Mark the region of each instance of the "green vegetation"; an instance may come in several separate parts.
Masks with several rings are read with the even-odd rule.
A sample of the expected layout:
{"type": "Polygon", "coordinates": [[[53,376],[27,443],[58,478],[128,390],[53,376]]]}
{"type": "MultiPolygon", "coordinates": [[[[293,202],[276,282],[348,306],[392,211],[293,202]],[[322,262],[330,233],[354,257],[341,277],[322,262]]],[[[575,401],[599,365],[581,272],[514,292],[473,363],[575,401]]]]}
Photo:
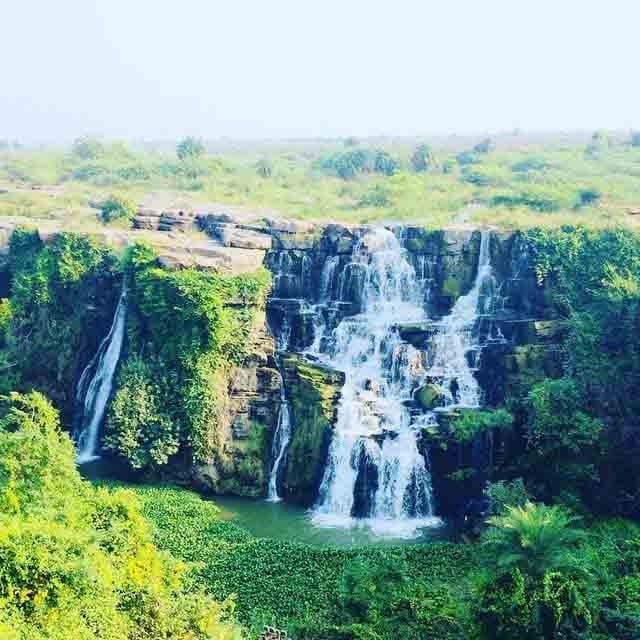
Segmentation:
{"type": "Polygon", "coordinates": [[[429,145],[421,144],[415,150],[411,158],[411,162],[414,172],[423,172],[435,168],[436,161],[433,153],[429,145]]]}
{"type": "Polygon", "coordinates": [[[125,197],[117,195],[113,195],[100,204],[101,215],[104,222],[110,222],[121,219],[126,222],[130,222],[137,212],[137,208],[134,203],[129,200],[125,197]]]}
{"type": "MultiPolygon", "coordinates": [[[[640,529],[626,519],[640,518],[640,443],[636,418],[640,413],[640,235],[623,226],[609,226],[639,200],[637,147],[598,135],[585,147],[540,148],[534,155],[484,142],[456,156],[427,148],[387,149],[355,143],[301,157],[212,159],[201,149],[170,160],[87,138],[77,140],[70,153],[3,151],[1,171],[16,185],[50,178],[62,184],[74,208],[115,187],[126,195],[104,201],[105,221],[131,217],[131,204],[145,189],[188,189],[197,198],[281,206],[299,218],[331,212],[345,220],[403,218],[436,225],[475,202],[469,220],[532,227],[524,232],[546,309],[560,328],[561,367],[548,378],[542,368],[510,385],[504,406],[451,416],[448,427],[430,437],[457,461],[446,480],[485,497],[490,516],[480,543],[388,546],[341,549],[257,539],[193,493],[163,487],[93,488],[78,477],[68,436],[60,431],[57,407],[65,427],[72,428],[74,382],[108,329],[124,282],[130,307],[125,345],[105,426],[104,447],[133,469],[157,478],[206,462],[229,472],[219,486],[251,490],[263,486],[266,438],[252,422],[244,442],[247,457],[231,469],[222,439],[230,428],[227,401],[232,369],[246,360],[255,320],[270,287],[269,273],[229,277],[195,269],[163,270],[152,248],[135,243],[122,259],[89,237],[63,232],[43,243],[37,233],[21,228],[13,234],[3,274],[6,298],[0,301],[0,392],[6,395],[0,414],[0,635],[19,640],[197,638],[239,638],[230,616],[234,593],[239,621],[253,630],[266,622],[289,628],[296,640],[478,639],[633,640],[640,636],[640,529]],[[497,453],[479,466],[469,464],[475,445],[497,453]],[[559,225],[579,219],[584,226],[559,225]]],[[[291,414],[308,428],[293,436],[285,471],[305,492],[316,483],[338,383],[319,367],[285,360],[298,377],[291,390],[291,414]]],[[[44,211],[29,193],[0,194],[4,213],[44,211]]],[[[446,293],[461,289],[457,282],[444,284],[446,293]]]]}
{"type": "Polygon", "coordinates": [[[191,136],[182,140],[176,147],[176,153],[179,159],[183,161],[189,159],[198,158],[204,154],[205,150],[202,140],[191,136]]]}
{"type": "Polygon", "coordinates": [[[23,395],[12,393],[3,403],[0,421],[0,637],[14,640],[66,640],[71,637],[83,640],[156,640],[163,637],[181,640],[231,640],[241,638],[240,629],[231,622],[232,602],[217,603],[192,585],[187,567],[154,547],[149,528],[139,513],[138,502],[131,492],[120,490],[113,492],[93,488],[80,478],[75,465],[73,448],[68,436],[60,431],[57,413],[42,394],[23,395]]]}
{"type": "Polygon", "coordinates": [[[73,388],[79,368],[86,364],[110,326],[121,282],[117,257],[110,251],[89,238],[69,233],[61,233],[44,245],[36,231],[17,229],[11,237],[8,261],[8,268],[11,281],[11,301],[5,313],[5,335],[2,353],[8,365],[3,374],[2,388],[27,391],[34,388],[46,394],[62,412],[65,424],[70,425],[73,408],[73,388]]]}
{"type": "Polygon", "coordinates": [[[513,423],[513,418],[505,409],[498,409],[494,411],[472,411],[470,410],[462,411],[460,415],[453,420],[452,427],[452,435],[453,439],[461,442],[471,441],[480,433],[495,429],[510,429],[513,423]]]}
{"type": "Polygon", "coordinates": [[[486,533],[482,545],[442,543],[426,545],[370,546],[345,549],[255,539],[223,515],[216,506],[187,491],[165,487],[136,486],[131,488],[142,499],[143,513],[154,526],[155,544],[180,558],[195,563],[195,581],[217,600],[235,593],[238,617],[250,628],[258,629],[265,623],[288,628],[295,640],[416,639],[431,637],[446,640],[540,638],[561,640],[577,637],[591,640],[630,639],[640,630],[638,582],[640,578],[640,528],[622,521],[593,525],[588,531],[574,527],[579,522],[559,508],[522,502],[522,507],[505,508],[486,533]]]}
{"type": "Polygon", "coordinates": [[[411,221],[434,229],[462,221],[513,228],[583,224],[599,228],[625,221],[636,224],[626,211],[640,208],[640,148],[635,142],[637,134],[630,139],[610,136],[606,139],[567,142],[550,138],[542,144],[529,141],[524,137],[452,143],[443,147],[418,141],[352,141],[348,144],[313,142],[275,146],[261,144],[216,148],[215,144],[187,137],[177,145],[178,161],[170,147],[152,152],[122,144],[81,137],[69,151],[56,149],[41,151],[7,148],[0,151],[0,185],[13,188],[0,196],[0,214],[64,220],[78,226],[96,225],[95,213],[88,206],[91,201],[105,201],[114,190],[134,202],[142,202],[147,194],[168,207],[176,201],[197,205],[212,202],[279,211],[284,217],[352,222],[411,221]],[[367,198],[367,193],[387,193],[387,198],[367,198]],[[56,186],[53,192],[34,187],[56,186]]]}
{"type": "Polygon", "coordinates": [[[126,356],[118,374],[117,391],[110,406],[105,429],[105,446],[135,469],[153,469],[166,464],[172,456],[185,449],[195,461],[204,462],[216,457],[224,459],[219,434],[226,417],[224,411],[230,367],[241,364],[249,344],[255,309],[264,304],[271,280],[267,271],[251,276],[226,277],[193,269],[169,272],[158,267],[155,254],[147,246],[135,245],[128,254],[125,267],[128,275],[129,317],[126,356]]]}
{"type": "Polygon", "coordinates": [[[537,274],[558,314],[566,319],[567,337],[564,344],[565,358],[565,379],[555,381],[545,380],[512,401],[515,410],[527,414],[525,430],[526,452],[521,460],[522,468],[526,469],[538,495],[546,500],[559,498],[562,492],[583,498],[592,509],[602,513],[637,517],[640,494],[640,475],[630,462],[640,456],[640,445],[634,427],[640,407],[637,390],[640,379],[640,357],[637,336],[640,313],[640,235],[620,229],[598,232],[577,228],[565,228],[551,231],[533,230],[527,234],[532,244],[537,274]]]}
{"type": "Polygon", "coordinates": [[[117,378],[118,391],[111,402],[105,432],[105,446],[135,469],[153,470],[167,463],[171,456],[183,451],[200,462],[222,454],[217,435],[226,417],[224,411],[230,368],[241,363],[250,343],[255,310],[264,304],[271,280],[267,271],[230,278],[190,268],[171,273],[159,268],[154,250],[142,245],[133,245],[122,264],[113,252],[90,238],[63,232],[44,245],[35,231],[19,229],[12,235],[8,263],[12,297],[1,304],[1,389],[27,391],[35,389],[46,394],[61,411],[64,424],[71,429],[74,404],[74,384],[110,326],[119,294],[126,278],[130,311],[125,353],[117,378]]]}
{"type": "MultiPolygon", "coordinates": [[[[155,525],[155,540],[160,547],[185,560],[196,562],[197,582],[215,598],[223,599],[236,593],[237,615],[246,625],[259,627],[266,622],[289,628],[296,639],[357,638],[356,627],[370,625],[356,622],[362,616],[391,632],[402,627],[406,612],[399,611],[388,617],[395,604],[413,598],[415,607],[421,598],[438,592],[442,598],[452,587],[466,599],[470,585],[460,581],[477,567],[477,549],[470,545],[439,544],[424,546],[372,546],[350,549],[316,546],[254,538],[231,521],[221,519],[219,510],[212,504],[187,491],[162,487],[130,487],[142,498],[144,515],[155,525]],[[361,607],[368,594],[372,597],[364,612],[361,607]],[[370,584],[384,590],[377,597],[370,584]],[[349,611],[353,612],[353,622],[348,621],[349,611]]],[[[434,617],[444,617],[445,612],[426,601],[419,607],[432,608],[434,617]]],[[[423,631],[429,627],[419,625],[414,612],[413,624],[423,631]]]]}

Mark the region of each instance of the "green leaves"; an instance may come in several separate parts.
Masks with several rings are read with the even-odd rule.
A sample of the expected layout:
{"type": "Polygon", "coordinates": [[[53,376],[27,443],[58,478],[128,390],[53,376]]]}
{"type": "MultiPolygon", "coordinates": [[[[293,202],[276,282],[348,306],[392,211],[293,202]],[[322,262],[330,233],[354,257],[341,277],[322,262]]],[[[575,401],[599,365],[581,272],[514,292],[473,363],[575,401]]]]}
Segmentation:
{"type": "Polygon", "coordinates": [[[58,414],[42,394],[13,394],[7,399],[0,425],[0,635],[7,624],[18,633],[16,638],[102,640],[154,640],[159,637],[180,640],[239,640],[241,631],[228,621],[233,608],[231,601],[219,604],[190,586],[185,577],[186,567],[158,550],[152,543],[151,531],[139,512],[139,502],[131,491],[95,489],[80,479],[74,459],[75,454],[68,436],[59,430],[58,414]]]}
{"type": "Polygon", "coordinates": [[[220,442],[218,435],[219,419],[224,413],[231,366],[241,364],[250,344],[255,310],[263,306],[270,286],[270,274],[264,269],[254,274],[229,277],[195,269],[168,272],[158,267],[154,251],[143,245],[135,245],[129,250],[125,266],[130,278],[129,351],[117,380],[117,391],[108,413],[106,445],[136,469],[157,469],[167,464],[170,458],[182,450],[202,462],[210,461],[219,450],[220,442]]]}
{"type": "Polygon", "coordinates": [[[18,228],[11,237],[9,264],[12,278],[11,297],[11,319],[6,333],[7,359],[13,362],[17,388],[26,390],[36,388],[44,392],[61,409],[64,421],[70,423],[73,400],[73,389],[77,373],[88,361],[109,328],[120,287],[118,260],[110,250],[85,237],[70,233],[60,233],[52,238],[44,245],[36,232],[18,228]]]}
{"type": "Polygon", "coordinates": [[[488,522],[491,526],[485,537],[485,545],[491,549],[498,573],[509,572],[516,567],[526,575],[541,577],[545,572],[570,567],[570,558],[567,551],[584,537],[584,533],[570,526],[578,520],[559,507],[549,507],[545,505],[526,502],[523,507],[513,506],[506,506],[506,515],[490,517],[488,522]]]}
{"type": "Polygon", "coordinates": [[[496,429],[499,430],[512,428],[513,420],[513,416],[503,408],[490,411],[485,411],[465,410],[461,411],[460,416],[455,418],[451,423],[452,437],[458,442],[471,442],[478,434],[496,429]]]}
{"type": "Polygon", "coordinates": [[[136,356],[132,356],[124,363],[119,372],[117,380],[117,391],[110,405],[105,427],[104,444],[105,448],[126,459],[133,469],[152,468],[167,464],[170,457],[178,452],[180,441],[180,424],[172,418],[169,408],[165,404],[165,399],[171,391],[170,378],[159,363],[151,360],[145,361],[136,356]]]}

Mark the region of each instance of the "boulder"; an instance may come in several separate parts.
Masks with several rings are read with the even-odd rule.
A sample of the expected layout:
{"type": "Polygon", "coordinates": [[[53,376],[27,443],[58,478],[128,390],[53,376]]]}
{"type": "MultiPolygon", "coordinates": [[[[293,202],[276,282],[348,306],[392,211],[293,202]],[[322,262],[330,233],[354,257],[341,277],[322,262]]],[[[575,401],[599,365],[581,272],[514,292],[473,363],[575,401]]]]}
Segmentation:
{"type": "Polygon", "coordinates": [[[272,239],[269,235],[255,231],[240,228],[234,225],[223,224],[218,226],[216,230],[216,237],[224,246],[245,249],[270,250],[272,246],[272,239]]]}
{"type": "Polygon", "coordinates": [[[416,402],[425,410],[430,411],[438,407],[443,406],[445,398],[445,393],[436,385],[432,383],[429,383],[417,389],[414,395],[416,402]]]}
{"type": "Polygon", "coordinates": [[[437,332],[437,326],[433,321],[429,320],[424,322],[406,323],[396,325],[401,339],[417,347],[424,347],[428,342],[437,332]]]}
{"type": "Polygon", "coordinates": [[[312,232],[316,228],[314,224],[309,222],[278,219],[271,217],[264,217],[263,220],[268,228],[274,231],[292,234],[303,234],[312,232]]]}

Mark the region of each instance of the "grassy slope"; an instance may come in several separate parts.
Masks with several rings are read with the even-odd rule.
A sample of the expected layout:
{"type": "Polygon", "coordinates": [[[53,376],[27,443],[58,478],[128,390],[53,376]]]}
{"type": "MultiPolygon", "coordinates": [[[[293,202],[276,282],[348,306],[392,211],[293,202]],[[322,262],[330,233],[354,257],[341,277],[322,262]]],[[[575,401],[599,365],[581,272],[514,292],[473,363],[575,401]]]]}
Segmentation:
{"type": "Polygon", "coordinates": [[[439,167],[428,173],[416,174],[410,170],[411,144],[392,144],[386,149],[400,160],[401,172],[389,177],[371,174],[345,181],[318,170],[316,162],[322,154],[344,150],[339,144],[268,149],[265,153],[249,148],[201,160],[190,177],[184,175],[174,156],[129,151],[114,143],[97,160],[81,161],[62,150],[0,152],[0,187],[23,188],[0,196],[0,215],[62,218],[77,226],[96,224],[95,212],[88,209],[88,203],[117,190],[140,202],[149,192],[162,192],[165,201],[198,204],[214,202],[278,212],[286,217],[349,222],[406,221],[437,227],[463,222],[498,225],[502,227],[555,226],[566,223],[602,226],[624,220],[626,208],[640,208],[640,150],[621,141],[594,145],[548,141],[543,144],[511,138],[510,144],[500,144],[492,153],[476,156],[477,163],[463,167],[455,161],[455,151],[435,149],[439,167]],[[359,200],[376,188],[385,192],[390,204],[379,207],[359,207],[359,200]],[[263,155],[267,156],[274,170],[270,178],[258,177],[254,164],[263,155]],[[581,191],[595,191],[602,195],[596,206],[579,206],[581,191]],[[541,211],[534,205],[517,204],[523,195],[538,202],[549,203],[553,211],[541,211]],[[61,186],[58,192],[32,191],[32,184],[61,186]],[[495,198],[510,199],[511,207],[496,204],[495,198]]]}

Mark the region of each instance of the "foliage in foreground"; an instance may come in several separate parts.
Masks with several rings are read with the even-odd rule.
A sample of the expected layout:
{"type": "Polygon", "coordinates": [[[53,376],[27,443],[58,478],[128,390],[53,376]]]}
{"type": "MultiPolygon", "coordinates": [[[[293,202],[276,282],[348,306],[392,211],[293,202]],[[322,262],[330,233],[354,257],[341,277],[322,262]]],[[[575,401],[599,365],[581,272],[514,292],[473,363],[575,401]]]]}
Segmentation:
{"type": "Polygon", "coordinates": [[[58,413],[40,393],[21,395],[13,392],[4,402],[0,424],[0,637],[15,640],[157,640],[161,638],[180,640],[238,640],[241,636],[240,629],[228,621],[233,608],[230,601],[219,604],[200,592],[190,588],[186,566],[155,548],[147,525],[140,514],[136,497],[129,491],[96,489],[81,479],[75,465],[73,448],[68,436],[60,431],[58,413]]]}
{"type": "Polygon", "coordinates": [[[607,526],[595,526],[590,533],[574,527],[576,520],[559,507],[548,507],[527,502],[523,507],[508,507],[505,514],[490,519],[491,528],[486,532],[484,544],[487,549],[490,569],[486,572],[476,610],[482,638],[490,640],[534,640],[540,638],[556,640],[617,638],[628,640],[640,634],[640,616],[637,609],[640,593],[639,551],[640,529],[634,525],[613,522],[607,526]]]}
{"type": "Polygon", "coordinates": [[[248,625],[257,628],[266,623],[289,628],[296,640],[383,640],[437,638],[441,640],[514,640],[518,638],[553,640],[632,640],[640,630],[637,605],[640,600],[640,528],[622,520],[584,530],[575,528],[576,522],[562,509],[526,503],[520,508],[505,509],[493,523],[482,546],[441,543],[430,545],[374,546],[338,548],[256,539],[231,521],[222,520],[216,506],[187,491],[165,487],[131,487],[142,499],[144,515],[153,523],[156,543],[176,556],[197,562],[196,581],[218,600],[237,593],[238,616],[248,625]]]}

